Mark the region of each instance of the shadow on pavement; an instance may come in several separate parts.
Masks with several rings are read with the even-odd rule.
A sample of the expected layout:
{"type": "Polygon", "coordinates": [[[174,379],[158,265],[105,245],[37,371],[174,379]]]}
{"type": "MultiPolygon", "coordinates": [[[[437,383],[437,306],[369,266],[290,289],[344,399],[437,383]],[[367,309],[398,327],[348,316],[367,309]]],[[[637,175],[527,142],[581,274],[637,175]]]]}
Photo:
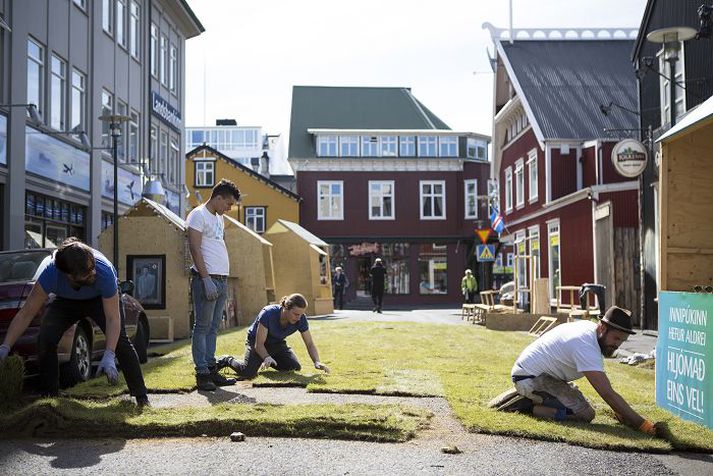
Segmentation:
{"type": "Polygon", "coordinates": [[[88,445],[82,444],[81,440],[76,443],[81,446],[81,451],[73,451],[64,444],[58,444],[57,442],[27,441],[23,441],[19,443],[19,449],[23,450],[29,453],[50,458],[54,458],[49,462],[53,468],[66,469],[85,468],[101,464],[103,455],[121,451],[126,446],[126,440],[122,439],[108,439],[102,441],[101,445],[90,444],[88,445]]]}

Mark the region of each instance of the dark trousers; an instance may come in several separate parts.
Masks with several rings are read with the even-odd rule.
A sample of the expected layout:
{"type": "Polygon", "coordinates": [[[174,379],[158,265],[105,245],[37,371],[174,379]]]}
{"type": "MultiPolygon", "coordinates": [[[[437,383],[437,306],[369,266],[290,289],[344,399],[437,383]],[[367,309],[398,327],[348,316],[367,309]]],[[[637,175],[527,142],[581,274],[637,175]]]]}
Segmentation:
{"type": "MultiPolygon", "coordinates": [[[[276,361],[277,365],[275,368],[279,371],[297,371],[301,370],[301,366],[294,352],[287,345],[285,340],[275,342],[266,342],[265,347],[269,355],[276,361]]],[[[231,367],[238,375],[240,379],[252,379],[256,377],[263,360],[255,350],[253,346],[246,344],[246,349],[243,362],[235,361],[231,367]]]]}
{"type": "Polygon", "coordinates": [[[344,293],[344,288],[341,286],[335,286],[334,295],[335,307],[338,307],[338,309],[343,309],[344,293]]]}
{"type": "Polygon", "coordinates": [[[467,290],[466,288],[464,296],[464,302],[467,303],[471,303],[471,304],[475,302],[476,291],[474,290],[467,290]]]}
{"type": "Polygon", "coordinates": [[[384,286],[373,286],[372,291],[372,299],[375,306],[377,310],[381,310],[382,308],[384,292],[384,286]]]}
{"type": "MultiPolygon", "coordinates": [[[[106,319],[104,314],[102,298],[98,297],[87,300],[76,300],[57,298],[47,306],[43,317],[38,340],[38,352],[41,384],[43,389],[43,394],[54,396],[58,395],[59,377],[57,346],[64,332],[81,319],[87,316],[91,317],[106,335],[106,319]]],[[[120,305],[121,324],[119,337],[115,352],[129,389],[131,396],[145,396],[147,392],[137,354],[125,331],[123,306],[120,305]]]]}

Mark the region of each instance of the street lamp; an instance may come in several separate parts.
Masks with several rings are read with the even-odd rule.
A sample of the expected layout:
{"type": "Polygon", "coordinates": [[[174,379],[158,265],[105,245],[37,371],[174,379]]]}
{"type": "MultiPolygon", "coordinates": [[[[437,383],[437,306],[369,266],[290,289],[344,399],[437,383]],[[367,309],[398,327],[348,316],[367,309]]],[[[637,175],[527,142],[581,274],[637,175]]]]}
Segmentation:
{"type": "Polygon", "coordinates": [[[679,46],[679,42],[687,41],[695,37],[697,33],[695,29],[685,26],[680,27],[668,27],[655,30],[647,34],[647,40],[656,43],[663,43],[663,48],[664,60],[669,63],[669,104],[670,122],[672,128],[675,125],[676,121],[675,102],[676,72],[676,63],[678,59],[679,46]]]}
{"type": "Polygon", "coordinates": [[[113,186],[113,253],[113,263],[118,275],[119,269],[118,238],[119,234],[118,219],[118,170],[117,147],[118,139],[121,135],[122,124],[129,120],[128,116],[117,114],[104,114],[98,118],[103,122],[108,124],[112,141],[111,148],[112,152],[114,181],[113,186]]]}

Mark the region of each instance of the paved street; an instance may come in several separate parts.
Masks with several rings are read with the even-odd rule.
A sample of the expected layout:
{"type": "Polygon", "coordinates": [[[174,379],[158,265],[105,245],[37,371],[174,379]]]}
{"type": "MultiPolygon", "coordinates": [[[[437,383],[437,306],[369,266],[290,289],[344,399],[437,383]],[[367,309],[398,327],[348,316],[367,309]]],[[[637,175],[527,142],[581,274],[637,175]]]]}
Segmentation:
{"type": "MultiPolygon", "coordinates": [[[[469,433],[454,419],[446,402],[439,398],[413,398],[364,395],[312,394],[298,388],[254,388],[243,383],[222,389],[217,396],[200,393],[152,395],[154,407],[195,406],[208,405],[217,401],[281,403],[325,402],[400,403],[425,407],[435,414],[431,427],[409,443],[397,444],[282,438],[249,438],[243,443],[233,443],[227,438],[210,438],[143,440],[17,440],[0,442],[0,471],[4,474],[204,474],[415,474],[623,474],[640,475],[663,474],[713,474],[713,455],[660,455],[601,451],[554,443],[469,433]],[[454,455],[441,453],[441,447],[456,445],[463,453],[454,455]]],[[[315,319],[432,322],[464,326],[458,309],[387,310],[380,315],[365,311],[344,310],[315,319]]],[[[631,339],[638,347],[652,345],[652,337],[639,335],[639,340],[631,339]]]]}

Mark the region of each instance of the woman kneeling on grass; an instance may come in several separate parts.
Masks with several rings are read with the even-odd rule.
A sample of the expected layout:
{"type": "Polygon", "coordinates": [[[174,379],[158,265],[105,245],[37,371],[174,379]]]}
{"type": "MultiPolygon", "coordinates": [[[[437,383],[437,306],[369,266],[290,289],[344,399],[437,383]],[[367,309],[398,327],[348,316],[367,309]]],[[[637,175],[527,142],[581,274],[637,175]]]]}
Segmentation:
{"type": "Polygon", "coordinates": [[[255,378],[259,370],[272,367],[280,371],[301,371],[301,366],[295,354],[287,344],[285,339],[296,331],[300,331],[304,343],[316,369],[329,373],[329,368],[320,362],[318,352],[310,333],[307,319],[304,313],[308,305],[307,300],[300,294],[296,293],[282,298],[279,305],[268,305],[262,309],[248,330],[245,355],[242,363],[231,356],[225,356],[219,359],[217,363],[218,370],[227,367],[232,368],[238,375],[240,379],[250,379],[255,378]]]}

